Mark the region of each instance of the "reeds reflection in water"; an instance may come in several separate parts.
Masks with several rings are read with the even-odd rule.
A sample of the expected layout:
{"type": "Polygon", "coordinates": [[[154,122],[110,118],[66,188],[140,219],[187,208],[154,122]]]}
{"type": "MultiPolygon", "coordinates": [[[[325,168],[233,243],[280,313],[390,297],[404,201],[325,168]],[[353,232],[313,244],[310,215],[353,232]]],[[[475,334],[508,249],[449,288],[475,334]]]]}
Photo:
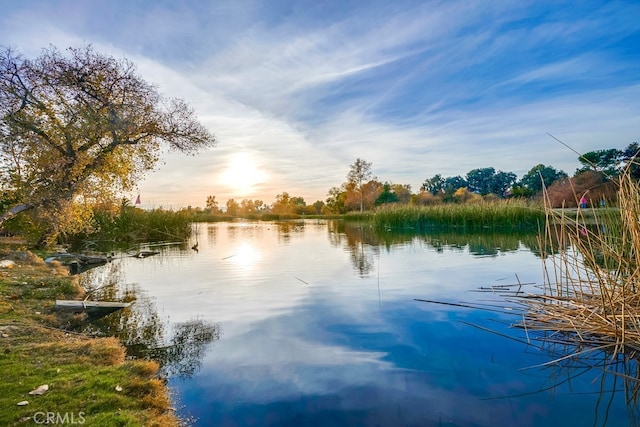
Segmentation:
{"type": "Polygon", "coordinates": [[[591,380],[600,382],[601,393],[595,411],[594,425],[608,425],[610,407],[616,393],[624,393],[631,425],[638,425],[640,418],[639,400],[640,386],[640,267],[637,260],[640,254],[640,185],[626,170],[617,180],[619,209],[553,209],[546,204],[547,224],[540,243],[546,281],[540,286],[523,286],[486,290],[500,295],[508,303],[517,321],[511,325],[523,330],[522,341],[539,350],[549,359],[534,368],[550,368],[549,386],[544,391],[571,384],[584,374],[595,375],[591,380]]]}

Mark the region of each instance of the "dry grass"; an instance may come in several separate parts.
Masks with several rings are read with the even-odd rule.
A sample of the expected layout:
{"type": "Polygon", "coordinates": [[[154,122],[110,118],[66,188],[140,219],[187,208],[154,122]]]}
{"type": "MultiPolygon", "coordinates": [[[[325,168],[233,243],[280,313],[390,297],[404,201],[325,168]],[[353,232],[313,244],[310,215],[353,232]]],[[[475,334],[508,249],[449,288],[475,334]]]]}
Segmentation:
{"type": "Polygon", "coordinates": [[[619,210],[595,209],[565,212],[552,209],[550,203],[546,203],[547,221],[546,231],[540,242],[545,251],[546,282],[542,293],[520,294],[515,295],[515,301],[523,306],[523,321],[519,326],[529,331],[544,331],[553,333],[553,339],[564,344],[574,345],[578,352],[603,350],[615,356],[622,354],[635,357],[640,348],[640,266],[637,259],[640,254],[640,185],[625,172],[619,179],[619,210]]]}

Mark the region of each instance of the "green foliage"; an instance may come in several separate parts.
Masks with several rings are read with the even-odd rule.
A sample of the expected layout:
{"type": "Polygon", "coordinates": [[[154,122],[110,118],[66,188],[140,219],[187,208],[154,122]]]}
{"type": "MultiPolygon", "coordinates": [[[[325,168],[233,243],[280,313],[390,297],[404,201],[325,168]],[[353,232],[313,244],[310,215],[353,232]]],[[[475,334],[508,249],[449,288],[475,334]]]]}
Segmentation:
{"type": "Polygon", "coordinates": [[[0,300],[12,303],[0,303],[0,322],[2,331],[3,352],[0,367],[0,425],[50,424],[32,417],[39,412],[56,412],[68,417],[53,423],[100,426],[133,426],[152,425],[175,426],[179,424],[172,415],[166,416],[170,403],[166,389],[157,376],[158,365],[154,362],[126,361],[124,348],[113,338],[92,339],[84,335],[70,335],[58,329],[61,325],[68,325],[69,319],[51,314],[47,306],[55,298],[81,298],[79,285],[69,277],[52,274],[51,268],[27,253],[24,263],[9,276],[0,277],[0,300]],[[43,384],[48,384],[49,390],[41,396],[30,396],[28,392],[43,384]],[[23,400],[29,401],[29,406],[17,406],[16,403],[23,400]],[[69,417],[73,412],[75,423],[69,417]],[[116,386],[123,389],[117,392],[116,386]]]}
{"type": "Polygon", "coordinates": [[[482,168],[474,169],[468,172],[466,178],[468,185],[468,189],[473,192],[483,195],[488,194],[492,192],[492,180],[495,174],[495,170],[492,166],[487,168],[482,168]]]}
{"type": "Polygon", "coordinates": [[[445,179],[439,174],[435,174],[432,178],[426,179],[420,188],[421,191],[425,191],[430,193],[435,196],[439,194],[440,192],[444,191],[444,187],[445,179]]]}
{"type": "Polygon", "coordinates": [[[370,212],[349,211],[341,217],[346,221],[355,222],[371,222],[374,217],[374,213],[370,212]]]}
{"type": "Polygon", "coordinates": [[[585,153],[578,158],[579,161],[583,166],[580,171],[592,170],[604,173],[609,176],[613,176],[617,175],[617,168],[623,155],[623,151],[618,149],[605,149],[601,150],[592,151],[585,153]]]}
{"type": "Polygon", "coordinates": [[[392,191],[390,183],[385,183],[381,193],[375,201],[375,206],[379,206],[385,204],[397,203],[399,200],[397,196],[394,191],[392,191]]]}
{"type": "Polygon", "coordinates": [[[504,197],[507,191],[515,182],[517,177],[514,173],[510,172],[497,171],[492,167],[485,168],[473,169],[467,173],[468,189],[473,192],[480,194],[480,195],[495,194],[500,197],[504,197]]]}
{"type": "Polygon", "coordinates": [[[640,179],[640,164],[638,164],[637,158],[640,148],[637,142],[633,142],[623,149],[605,149],[592,151],[582,154],[578,159],[583,166],[576,171],[576,175],[586,171],[590,171],[602,172],[610,179],[619,175],[623,169],[632,179],[640,179]]]}
{"type": "Polygon", "coordinates": [[[445,194],[452,194],[460,188],[465,188],[469,185],[467,181],[462,177],[458,175],[459,176],[448,177],[444,179],[443,188],[445,194]]]}
{"type": "Polygon", "coordinates": [[[514,185],[511,190],[511,194],[510,195],[511,197],[520,198],[525,198],[530,197],[534,195],[534,192],[528,188],[521,185],[514,185]]]}
{"type": "Polygon", "coordinates": [[[384,206],[375,211],[372,220],[373,226],[385,229],[412,228],[418,230],[442,227],[454,227],[466,230],[475,230],[487,228],[496,229],[507,229],[536,228],[544,224],[545,218],[543,209],[538,206],[516,201],[509,200],[492,203],[483,202],[474,204],[445,204],[430,206],[384,206]]]}
{"type": "Polygon", "coordinates": [[[346,192],[344,189],[337,187],[333,187],[329,190],[325,205],[327,213],[332,214],[338,214],[345,213],[345,208],[346,192]]]}
{"type": "Polygon", "coordinates": [[[173,211],[160,208],[147,211],[137,208],[125,205],[120,207],[118,214],[102,210],[95,211],[93,216],[96,232],[92,233],[83,233],[70,236],[69,240],[82,240],[124,242],[137,242],[167,240],[186,240],[191,234],[191,225],[192,215],[185,211],[173,211]]]}
{"type": "Polygon", "coordinates": [[[633,142],[623,150],[621,160],[627,169],[630,178],[640,180],[640,165],[638,161],[638,156],[640,153],[640,146],[637,142],[633,142]]]}
{"type": "MultiPolygon", "coordinates": [[[[118,191],[131,189],[142,175],[155,166],[162,144],[187,153],[215,143],[213,135],[196,120],[193,110],[183,100],[162,98],[156,89],[138,76],[132,63],[97,53],[90,45],[79,48],[71,48],[64,54],[53,47],[43,50],[42,54],[33,60],[25,59],[8,48],[0,53],[0,173],[4,188],[18,195],[18,202],[36,208],[32,213],[39,224],[48,225],[47,237],[54,238],[57,233],[80,233],[90,218],[75,202],[101,203],[113,199],[118,191]]],[[[6,218],[0,215],[0,223],[6,218]]]]}
{"type": "Polygon", "coordinates": [[[527,189],[529,194],[532,195],[539,192],[544,188],[549,188],[553,183],[559,179],[567,178],[567,174],[561,170],[557,170],[551,166],[547,166],[539,163],[523,176],[519,183],[521,187],[527,189]]]}
{"type": "Polygon", "coordinates": [[[376,246],[390,246],[396,244],[405,244],[413,242],[418,239],[427,245],[439,251],[447,249],[459,249],[468,248],[469,252],[476,255],[493,256],[503,252],[517,251],[521,244],[527,247],[535,254],[539,256],[539,234],[537,229],[533,230],[528,229],[502,230],[483,229],[466,231],[449,227],[430,228],[418,231],[412,228],[383,229],[378,227],[363,227],[361,223],[357,223],[350,221],[336,221],[333,226],[340,232],[345,233],[347,237],[347,244],[352,251],[357,250],[361,243],[376,246]]]}

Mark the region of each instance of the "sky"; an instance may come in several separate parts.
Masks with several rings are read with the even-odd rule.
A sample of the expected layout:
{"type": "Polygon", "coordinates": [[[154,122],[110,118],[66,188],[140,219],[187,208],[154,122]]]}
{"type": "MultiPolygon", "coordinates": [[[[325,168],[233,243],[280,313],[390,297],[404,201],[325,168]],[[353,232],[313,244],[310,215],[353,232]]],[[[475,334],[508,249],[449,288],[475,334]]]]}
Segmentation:
{"type": "Polygon", "coordinates": [[[303,197],[308,204],[326,199],[328,190],[345,182],[350,165],[359,157],[372,163],[372,171],[380,181],[410,185],[415,193],[423,182],[434,175],[463,176],[472,169],[490,167],[522,176],[540,162],[572,174],[579,166],[576,153],[553,139],[549,133],[580,153],[605,148],[623,148],[640,138],[640,1],[519,1],[243,0],[192,1],[170,0],[67,0],[17,1],[0,0],[0,45],[13,48],[30,58],[52,45],[60,49],[90,44],[99,52],[133,61],[143,79],[156,85],[163,96],[185,99],[195,110],[200,121],[217,136],[218,145],[191,156],[168,151],[130,197],[140,194],[143,208],[205,206],[207,196],[214,195],[222,207],[227,199],[258,199],[270,204],[280,192],[303,197]]]}

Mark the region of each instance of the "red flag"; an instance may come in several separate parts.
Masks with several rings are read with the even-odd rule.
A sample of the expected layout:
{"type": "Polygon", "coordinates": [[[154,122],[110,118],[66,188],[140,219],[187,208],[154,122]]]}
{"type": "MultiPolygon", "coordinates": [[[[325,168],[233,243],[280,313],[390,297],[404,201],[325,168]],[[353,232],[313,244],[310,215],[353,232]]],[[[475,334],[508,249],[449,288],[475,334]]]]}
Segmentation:
{"type": "Polygon", "coordinates": [[[141,204],[141,199],[139,193],[135,202],[136,205],[141,204]]]}

